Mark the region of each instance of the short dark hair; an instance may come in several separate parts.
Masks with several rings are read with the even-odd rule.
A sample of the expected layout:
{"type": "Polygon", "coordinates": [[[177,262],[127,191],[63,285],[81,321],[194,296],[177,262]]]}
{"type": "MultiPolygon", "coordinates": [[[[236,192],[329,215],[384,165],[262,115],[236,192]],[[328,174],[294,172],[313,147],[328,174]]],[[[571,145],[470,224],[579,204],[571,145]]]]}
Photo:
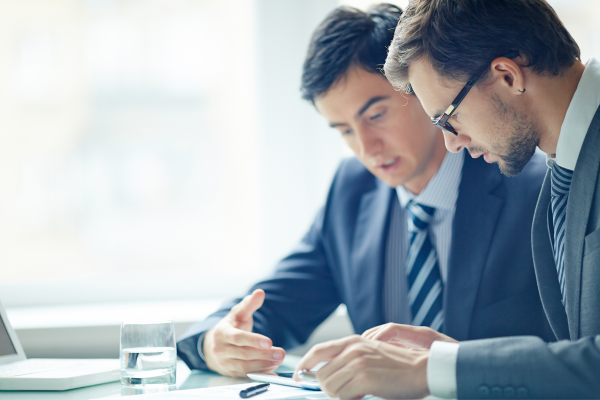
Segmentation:
{"type": "Polygon", "coordinates": [[[489,66],[494,59],[512,51],[518,51],[536,74],[560,75],[580,57],[580,49],[549,4],[544,0],[412,0],[403,15],[397,27],[384,68],[386,77],[396,88],[409,89],[408,74],[411,63],[425,56],[431,63],[435,71],[442,77],[465,82],[483,71],[483,75],[478,83],[483,83],[489,76],[489,66]]]}
{"type": "Polygon", "coordinates": [[[301,92],[304,99],[314,102],[315,98],[325,92],[347,73],[350,67],[357,66],[369,72],[379,73],[386,59],[387,49],[391,42],[402,11],[398,6],[383,3],[373,6],[364,12],[355,8],[344,6],[339,7],[332,11],[318,27],[312,37],[303,67],[301,82],[301,92]]]}

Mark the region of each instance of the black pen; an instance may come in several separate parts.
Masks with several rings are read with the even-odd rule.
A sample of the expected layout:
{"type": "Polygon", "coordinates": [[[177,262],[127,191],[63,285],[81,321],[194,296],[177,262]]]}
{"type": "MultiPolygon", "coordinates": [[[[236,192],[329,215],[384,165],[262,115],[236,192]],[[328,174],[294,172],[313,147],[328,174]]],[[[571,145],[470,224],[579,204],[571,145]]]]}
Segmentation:
{"type": "Polygon", "coordinates": [[[248,398],[262,393],[268,390],[268,387],[271,385],[268,383],[264,383],[242,390],[239,394],[241,398],[248,398]]]}

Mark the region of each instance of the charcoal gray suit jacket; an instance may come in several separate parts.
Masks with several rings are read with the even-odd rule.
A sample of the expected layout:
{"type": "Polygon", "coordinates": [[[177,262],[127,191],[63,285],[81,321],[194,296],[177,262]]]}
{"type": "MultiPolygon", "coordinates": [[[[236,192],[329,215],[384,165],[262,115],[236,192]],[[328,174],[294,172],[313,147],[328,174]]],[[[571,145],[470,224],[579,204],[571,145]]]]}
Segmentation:
{"type": "Polygon", "coordinates": [[[458,354],[457,369],[457,393],[459,398],[600,398],[600,149],[600,108],[598,108],[586,135],[573,175],[567,207],[565,249],[566,307],[562,303],[558,278],[552,250],[550,198],[550,171],[546,175],[536,207],[532,230],[532,243],[536,277],[544,309],[558,342],[548,345],[538,338],[528,337],[483,340],[461,343],[458,354]]]}

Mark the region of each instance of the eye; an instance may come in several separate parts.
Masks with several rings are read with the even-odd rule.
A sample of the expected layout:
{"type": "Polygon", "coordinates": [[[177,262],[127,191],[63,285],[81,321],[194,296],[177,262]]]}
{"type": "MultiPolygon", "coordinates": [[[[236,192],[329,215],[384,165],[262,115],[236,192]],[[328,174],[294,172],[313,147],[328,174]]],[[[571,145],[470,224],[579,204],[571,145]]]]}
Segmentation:
{"type": "Polygon", "coordinates": [[[347,129],[342,131],[342,135],[349,135],[352,131],[353,130],[349,128],[347,129]]]}
{"type": "Polygon", "coordinates": [[[370,117],[370,120],[374,120],[382,116],[383,114],[384,113],[379,113],[370,117]]]}

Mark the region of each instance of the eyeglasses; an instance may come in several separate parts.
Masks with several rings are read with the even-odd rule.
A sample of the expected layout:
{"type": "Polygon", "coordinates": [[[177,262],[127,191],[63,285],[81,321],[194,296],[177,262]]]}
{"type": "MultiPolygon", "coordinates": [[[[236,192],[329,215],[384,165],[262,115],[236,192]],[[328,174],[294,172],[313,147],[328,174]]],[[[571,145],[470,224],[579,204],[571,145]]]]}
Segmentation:
{"type": "MultiPolygon", "coordinates": [[[[485,69],[478,73],[470,80],[466,84],[445,112],[439,117],[435,118],[431,118],[433,124],[441,128],[442,129],[452,133],[458,136],[458,132],[452,127],[448,121],[453,114],[456,109],[460,104],[477,81],[481,76],[487,69],[485,69]]],[[[515,58],[519,56],[519,51],[513,51],[501,56],[508,58],[515,58]]]]}

